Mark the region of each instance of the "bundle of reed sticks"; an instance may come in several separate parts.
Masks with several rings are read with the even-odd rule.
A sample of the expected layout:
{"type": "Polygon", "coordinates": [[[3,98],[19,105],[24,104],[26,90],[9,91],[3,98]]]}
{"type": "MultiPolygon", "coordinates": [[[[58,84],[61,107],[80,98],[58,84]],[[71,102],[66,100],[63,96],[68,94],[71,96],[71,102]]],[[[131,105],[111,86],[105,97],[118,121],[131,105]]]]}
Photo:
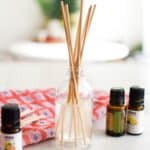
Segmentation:
{"type": "Polygon", "coordinates": [[[66,39],[68,50],[69,57],[70,73],[70,77],[68,89],[68,94],[66,102],[66,105],[63,106],[58,120],[56,125],[56,135],[57,133],[57,128],[61,128],[60,132],[61,138],[61,142],[63,145],[64,141],[64,120],[66,107],[71,107],[73,112],[72,115],[71,124],[73,123],[74,140],[75,144],[77,139],[79,135],[79,133],[82,137],[83,143],[86,144],[87,142],[87,135],[86,133],[84,116],[82,113],[82,109],[80,104],[79,87],[79,71],[82,60],[82,59],[85,43],[87,36],[92,20],[95,11],[96,5],[90,5],[86,16],[84,25],[82,27],[83,21],[83,0],[80,0],[80,13],[75,40],[74,48],[73,46],[71,36],[70,20],[69,11],[69,6],[62,1],[61,2],[62,15],[64,20],[64,24],[66,39]]]}

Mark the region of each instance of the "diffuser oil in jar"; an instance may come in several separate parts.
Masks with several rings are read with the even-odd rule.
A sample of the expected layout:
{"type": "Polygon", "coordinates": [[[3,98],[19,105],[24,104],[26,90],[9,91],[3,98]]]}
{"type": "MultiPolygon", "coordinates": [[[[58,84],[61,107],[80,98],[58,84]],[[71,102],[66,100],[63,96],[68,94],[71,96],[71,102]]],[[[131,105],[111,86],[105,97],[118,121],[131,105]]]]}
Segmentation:
{"type": "Polygon", "coordinates": [[[124,97],[125,93],[124,95],[124,89],[122,88],[112,88],[110,92],[110,102],[108,106],[107,107],[106,125],[106,134],[112,136],[121,136],[125,134],[126,120],[126,107],[124,103],[125,95],[124,97]]]}
{"type": "Polygon", "coordinates": [[[92,98],[92,90],[83,73],[83,71],[80,71],[79,76],[79,83],[78,87],[79,95],[79,101],[77,102],[72,103],[70,99],[70,102],[67,102],[68,90],[68,82],[70,78],[69,76],[65,81],[64,81],[62,86],[58,89],[57,95],[56,112],[56,139],[57,145],[64,146],[64,148],[71,150],[73,148],[77,148],[77,149],[89,147],[92,133],[92,109],[93,105],[92,98]]]}
{"type": "Polygon", "coordinates": [[[2,116],[1,123],[1,138],[2,150],[22,150],[22,134],[20,126],[20,112],[19,108],[17,104],[6,104],[2,107],[1,114],[1,118],[2,116]]]}
{"type": "Polygon", "coordinates": [[[137,86],[134,86],[130,88],[129,99],[129,103],[127,117],[127,133],[133,135],[138,135],[142,134],[142,133],[144,129],[144,124],[143,126],[144,120],[144,88],[141,88],[137,86]]]}

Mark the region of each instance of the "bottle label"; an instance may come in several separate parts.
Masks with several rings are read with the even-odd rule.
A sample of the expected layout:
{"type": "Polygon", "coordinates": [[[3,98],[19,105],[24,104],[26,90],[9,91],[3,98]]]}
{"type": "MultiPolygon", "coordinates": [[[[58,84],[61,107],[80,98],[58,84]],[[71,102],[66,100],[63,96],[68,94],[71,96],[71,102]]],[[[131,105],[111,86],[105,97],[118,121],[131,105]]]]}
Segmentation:
{"type": "Polygon", "coordinates": [[[121,111],[108,111],[107,114],[107,130],[112,132],[113,133],[117,133],[115,134],[119,133],[119,134],[124,132],[125,130],[125,125],[126,119],[125,110],[121,111]]]}
{"type": "Polygon", "coordinates": [[[19,133],[13,134],[9,134],[1,133],[1,146],[2,150],[22,150],[22,135],[20,131],[19,133]]]}
{"type": "Polygon", "coordinates": [[[138,111],[128,110],[127,123],[127,131],[132,134],[139,134],[143,132],[144,126],[143,128],[144,115],[144,111],[142,110],[143,111],[138,111]]]}

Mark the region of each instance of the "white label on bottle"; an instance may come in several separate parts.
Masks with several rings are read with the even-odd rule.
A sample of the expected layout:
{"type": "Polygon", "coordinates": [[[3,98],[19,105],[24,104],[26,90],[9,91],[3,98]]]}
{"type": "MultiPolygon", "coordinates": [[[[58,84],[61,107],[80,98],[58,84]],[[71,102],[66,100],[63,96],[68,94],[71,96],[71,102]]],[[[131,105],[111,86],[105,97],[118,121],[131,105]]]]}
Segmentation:
{"type": "Polygon", "coordinates": [[[143,132],[144,127],[143,123],[144,119],[144,111],[142,110],[143,111],[138,111],[128,110],[127,123],[127,131],[132,134],[139,134],[143,132]]]}
{"type": "Polygon", "coordinates": [[[13,134],[7,134],[1,133],[1,142],[2,150],[22,150],[23,149],[22,146],[22,135],[20,131],[19,133],[13,134]]]}

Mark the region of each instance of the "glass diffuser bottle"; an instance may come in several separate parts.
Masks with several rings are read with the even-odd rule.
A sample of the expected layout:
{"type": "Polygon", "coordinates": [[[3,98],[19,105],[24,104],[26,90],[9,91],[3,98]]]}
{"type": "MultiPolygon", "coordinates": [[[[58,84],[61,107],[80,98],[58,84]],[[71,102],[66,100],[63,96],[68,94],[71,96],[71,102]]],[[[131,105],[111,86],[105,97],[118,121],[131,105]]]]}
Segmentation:
{"type": "Polygon", "coordinates": [[[93,107],[92,98],[92,92],[91,87],[84,75],[83,71],[82,69],[78,75],[79,80],[78,89],[79,96],[79,100],[77,103],[77,100],[74,100],[70,97],[68,100],[68,94],[70,89],[68,86],[71,79],[70,75],[67,75],[66,79],[65,80],[57,91],[56,116],[56,127],[56,135],[57,141],[62,147],[62,145],[66,148],[70,149],[75,147],[79,149],[80,148],[85,148],[89,146],[91,137],[92,135],[92,105],[93,107]]]}
{"type": "Polygon", "coordinates": [[[63,15],[64,22],[65,32],[68,51],[69,57],[69,77],[65,85],[59,90],[58,89],[57,98],[56,113],[57,111],[56,119],[57,117],[56,124],[56,137],[57,141],[63,149],[68,149],[70,150],[75,148],[78,149],[87,148],[89,144],[92,130],[92,108],[91,93],[91,89],[89,85],[85,79],[83,73],[84,72],[79,69],[81,68],[83,52],[86,38],[94,13],[95,9],[95,5],[89,7],[89,8],[85,22],[83,27],[82,28],[83,0],[81,0],[80,3],[80,14],[79,19],[78,26],[75,39],[75,45],[73,49],[70,27],[69,7],[68,4],[64,4],[64,1],[61,1],[62,17],[63,15]]]}

